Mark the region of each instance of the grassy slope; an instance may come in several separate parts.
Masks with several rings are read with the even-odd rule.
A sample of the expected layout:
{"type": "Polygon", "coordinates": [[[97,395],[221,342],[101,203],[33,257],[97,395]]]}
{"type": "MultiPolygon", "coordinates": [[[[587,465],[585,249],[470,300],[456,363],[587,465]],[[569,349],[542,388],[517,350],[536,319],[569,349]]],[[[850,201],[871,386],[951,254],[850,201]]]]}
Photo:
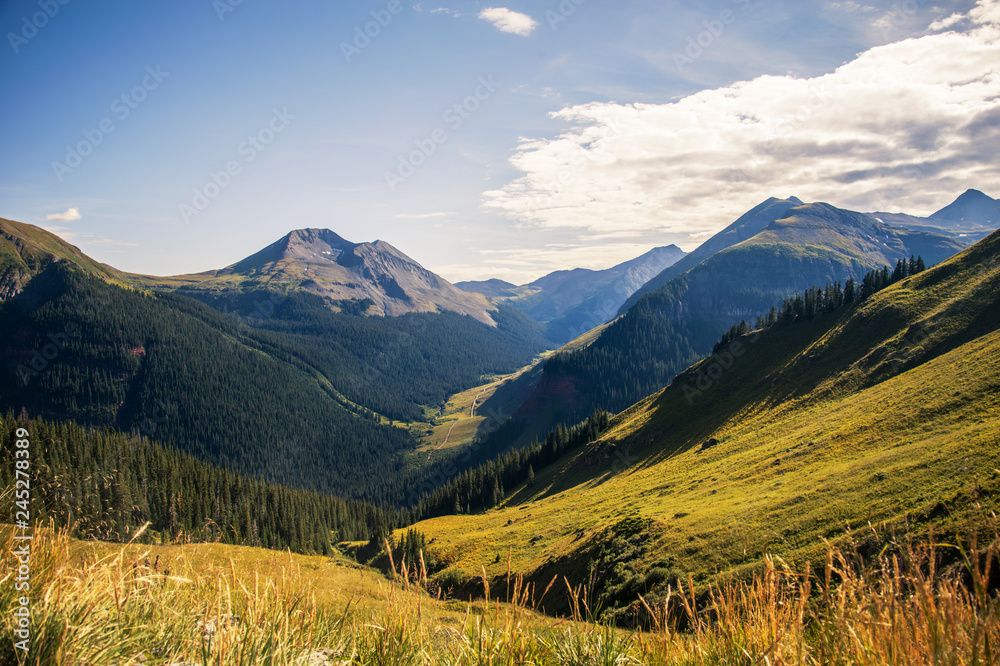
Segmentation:
{"type": "MultiPolygon", "coordinates": [[[[503,651],[546,654],[552,651],[545,642],[572,631],[577,641],[598,643],[610,636],[623,650],[636,650],[625,643],[625,634],[611,633],[570,620],[558,620],[522,606],[479,601],[471,603],[436,599],[416,582],[389,581],[380,574],[346,560],[219,544],[157,545],[83,542],[38,526],[32,543],[31,658],[23,663],[158,664],[339,664],[516,663],[473,659],[474,655],[503,651]]],[[[0,563],[8,571],[16,562],[12,527],[0,523],[0,563]]],[[[9,584],[0,593],[0,605],[4,610],[0,626],[10,636],[16,595],[9,584]]],[[[0,647],[0,663],[14,663],[11,641],[0,647]]],[[[556,657],[539,663],[565,663],[556,657]]]]}
{"type": "Polygon", "coordinates": [[[466,576],[486,565],[489,574],[499,576],[509,548],[514,569],[545,581],[557,572],[583,581],[590,550],[613,535],[602,531],[629,517],[651,520],[632,555],[619,564],[640,575],[656,564],[703,580],[719,570],[752,566],[767,551],[794,562],[820,555],[823,541],[870,522],[878,532],[909,520],[915,529],[963,529],[996,504],[1000,460],[1000,235],[995,235],[933,270],[885,290],[863,304],[758,337],[711,386],[689,404],[683,387],[700,371],[709,372],[716,359],[707,359],[679,377],[672,386],[625,411],[602,440],[538,474],[533,487],[519,489],[505,507],[477,516],[447,516],[419,524],[438,555],[466,576]],[[719,445],[701,450],[710,437],[719,445]],[[501,552],[503,564],[491,564],[501,552]]]}
{"type": "Polygon", "coordinates": [[[41,271],[54,260],[64,260],[78,264],[88,272],[108,281],[122,284],[123,276],[119,271],[93,260],[77,248],[54,235],[36,226],[0,218],[0,276],[9,271],[16,271],[22,274],[24,282],[36,273],[41,271]]]}

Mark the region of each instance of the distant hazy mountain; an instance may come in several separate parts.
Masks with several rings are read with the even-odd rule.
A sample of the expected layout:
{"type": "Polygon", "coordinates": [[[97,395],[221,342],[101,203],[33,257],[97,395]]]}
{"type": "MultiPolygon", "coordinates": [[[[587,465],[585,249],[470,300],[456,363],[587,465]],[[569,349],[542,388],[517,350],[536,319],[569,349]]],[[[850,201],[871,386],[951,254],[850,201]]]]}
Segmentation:
{"type": "Polygon", "coordinates": [[[933,219],[964,223],[969,223],[996,227],[1000,226],[1000,200],[994,199],[978,190],[969,189],[954,202],[929,217],[933,219]]]}
{"type": "Polygon", "coordinates": [[[170,278],[151,278],[150,283],[193,289],[215,289],[239,284],[248,287],[284,290],[298,288],[334,301],[372,301],[367,314],[396,316],[411,312],[435,312],[448,311],[471,316],[492,326],[496,324],[490,312],[496,309],[483,295],[462,291],[443,278],[429,271],[385,241],[370,243],[353,243],[326,229],[300,229],[292,232],[258,252],[224,269],[170,278]]]}
{"type": "Polygon", "coordinates": [[[684,257],[685,253],[675,245],[655,248],[636,258],[605,270],[572,269],[553,272],[526,285],[518,286],[499,280],[457,283],[458,288],[483,294],[497,301],[504,301],[523,310],[535,320],[545,324],[548,336],[554,342],[562,344],[614,318],[621,304],[634,292],[654,276],[684,257]]]}
{"type": "Polygon", "coordinates": [[[709,353],[720,334],[743,318],[750,322],[787,297],[812,286],[861,277],[867,272],[919,254],[929,266],[943,261],[968,245],[955,238],[925,230],[902,228],[882,223],[870,215],[845,210],[823,203],[795,205],[796,201],[769,199],[706,243],[708,258],[639,297],[627,312],[607,327],[590,346],[548,360],[532,396],[518,410],[517,417],[539,429],[554,421],[579,419],[598,407],[617,412],[668,384],[674,376],[698,358],[709,353]]]}
{"type": "Polygon", "coordinates": [[[675,277],[691,269],[718,252],[751,238],[777,219],[781,218],[793,207],[802,205],[802,201],[795,197],[780,199],[772,197],[752,209],[683,258],[665,269],[633,293],[621,307],[618,314],[623,314],[643,295],[662,286],[675,277]]]}
{"type": "Polygon", "coordinates": [[[491,279],[480,281],[466,281],[454,283],[458,288],[471,293],[478,293],[497,300],[509,299],[518,297],[521,293],[521,287],[499,279],[491,279]]]}
{"type": "Polygon", "coordinates": [[[921,217],[898,213],[876,212],[871,215],[880,221],[887,224],[910,229],[927,231],[953,237],[964,243],[971,243],[982,239],[1000,227],[1000,202],[977,190],[971,189],[965,192],[953,203],[927,217],[921,217]]]}

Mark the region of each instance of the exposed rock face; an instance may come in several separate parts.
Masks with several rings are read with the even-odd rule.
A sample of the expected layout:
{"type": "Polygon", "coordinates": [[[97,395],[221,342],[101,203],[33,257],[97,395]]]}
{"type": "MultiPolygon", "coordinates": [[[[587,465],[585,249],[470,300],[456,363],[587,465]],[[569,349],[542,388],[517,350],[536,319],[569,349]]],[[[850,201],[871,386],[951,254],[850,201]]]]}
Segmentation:
{"type": "Polygon", "coordinates": [[[429,271],[391,245],[382,241],[371,243],[353,243],[326,229],[303,229],[294,231],[260,251],[229,267],[208,274],[217,277],[240,275],[263,286],[298,287],[336,301],[369,299],[374,303],[368,310],[369,314],[396,316],[411,312],[430,312],[449,311],[471,316],[491,326],[496,324],[489,312],[495,309],[484,295],[462,291],[443,278],[429,271]]]}

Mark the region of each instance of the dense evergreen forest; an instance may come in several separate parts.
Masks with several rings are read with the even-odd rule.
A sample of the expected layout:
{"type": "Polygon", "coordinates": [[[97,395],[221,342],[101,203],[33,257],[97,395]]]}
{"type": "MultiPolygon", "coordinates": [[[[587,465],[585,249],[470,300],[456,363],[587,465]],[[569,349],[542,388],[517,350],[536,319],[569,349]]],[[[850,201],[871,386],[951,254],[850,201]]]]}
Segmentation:
{"type": "Polygon", "coordinates": [[[113,286],[60,262],[34,278],[19,296],[0,304],[0,408],[138,433],[217,465],[267,481],[354,498],[382,501],[400,495],[401,453],[411,450],[414,442],[405,429],[383,423],[374,408],[382,395],[388,412],[413,415],[416,404],[390,397],[397,391],[411,399],[443,399],[448,390],[473,384],[478,374],[516,369],[542,347],[540,340],[517,312],[501,311],[497,330],[459,315],[409,315],[395,319],[369,318],[323,312],[320,300],[305,294],[286,297],[249,295],[249,303],[274,307],[267,317],[235,317],[180,295],[143,292],[113,286]],[[485,359],[473,364],[471,355],[485,359]]]}
{"type": "Polygon", "coordinates": [[[322,373],[340,393],[365,409],[395,420],[414,421],[424,418],[423,406],[442,404],[448,396],[477,384],[483,376],[509,372],[525,365],[549,345],[542,334],[542,327],[516,308],[503,305],[493,315],[498,327],[490,328],[472,318],[447,311],[439,314],[412,313],[397,317],[364,317],[364,302],[335,303],[343,312],[334,312],[323,298],[306,292],[293,292],[286,295],[264,290],[211,293],[192,291],[179,292],[204,302],[220,312],[230,314],[253,329],[252,337],[322,373]]]}
{"type": "Polygon", "coordinates": [[[823,288],[814,286],[791,298],[785,299],[780,307],[773,306],[768,314],[757,317],[753,328],[744,320],[735,325],[720,338],[713,348],[713,355],[734,340],[755,330],[762,330],[777,326],[790,324],[803,319],[811,319],[821,314],[834,311],[844,306],[863,301],[879,291],[910,276],[923,272],[927,268],[922,257],[911,257],[908,262],[900,260],[892,271],[886,266],[879,270],[869,271],[859,284],[850,278],[842,287],[840,282],[826,284],[823,288]]]}
{"type": "Polygon", "coordinates": [[[546,363],[545,374],[551,377],[570,377],[581,396],[580,408],[561,415],[563,421],[576,421],[597,407],[617,413],[668,384],[676,374],[692,364],[706,352],[695,348],[692,341],[702,339],[715,339],[718,335],[715,322],[692,319],[681,319],[665,315],[680,302],[678,296],[686,276],[681,276],[641,299],[622,317],[613,322],[591,346],[570,353],[557,355],[546,363]]]}
{"type": "MultiPolygon", "coordinates": [[[[697,308],[691,308],[683,318],[674,316],[684,305],[687,276],[683,275],[640,299],[625,315],[612,323],[592,345],[580,350],[555,356],[546,363],[545,372],[549,377],[570,378],[580,396],[577,408],[560,413],[560,419],[566,422],[576,421],[596,406],[617,413],[669,384],[677,374],[708,353],[709,349],[696,348],[693,341],[717,339],[720,327],[717,321],[699,316],[697,308]]],[[[923,259],[911,257],[909,261],[899,261],[896,267],[870,271],[859,284],[850,279],[844,288],[833,284],[823,289],[814,288],[773,308],[770,317],[791,321],[795,316],[812,316],[815,312],[844,302],[844,290],[849,290],[848,299],[861,298],[925,268],[923,259]]],[[[761,294],[748,290],[737,299],[746,304],[761,303],[761,294]]],[[[765,323],[769,316],[762,315],[759,323],[765,323]]]]}
{"type": "Polygon", "coordinates": [[[138,540],[148,542],[157,537],[169,542],[211,541],[326,554],[337,541],[365,539],[400,521],[400,514],[364,502],[348,501],[310,491],[297,490],[250,478],[201,462],[193,457],[111,429],[86,429],[72,422],[54,422],[42,419],[15,418],[10,412],[0,422],[0,482],[6,488],[14,488],[14,456],[17,428],[24,428],[28,433],[31,520],[52,521],[59,526],[72,526],[74,537],[127,542],[148,522],[150,527],[138,540]]]}
{"type": "MultiPolygon", "coordinates": [[[[253,479],[133,435],[107,428],[87,428],[73,422],[14,416],[12,411],[0,420],[0,480],[6,488],[14,488],[16,432],[23,427],[27,432],[32,520],[70,527],[77,538],[127,542],[149,522],[139,541],[189,542],[210,541],[327,554],[336,542],[368,540],[377,551],[391,530],[434,516],[482,511],[496,506],[513,490],[566,452],[593,441],[609,424],[610,414],[599,411],[583,422],[570,428],[560,425],[542,441],[504,453],[473,468],[461,471],[417,497],[410,507],[386,507],[253,479]]],[[[418,483],[431,479],[426,472],[406,475],[400,481],[418,483]]],[[[442,466],[430,474],[441,474],[442,466]]]]}
{"type": "Polygon", "coordinates": [[[412,509],[414,521],[437,516],[479,512],[495,507],[511,492],[523,483],[533,481],[535,473],[550,465],[567,452],[594,441],[608,427],[612,415],[599,409],[584,421],[571,427],[560,424],[542,441],[537,440],[527,446],[508,450],[472,468],[467,469],[418,498],[412,509]]]}

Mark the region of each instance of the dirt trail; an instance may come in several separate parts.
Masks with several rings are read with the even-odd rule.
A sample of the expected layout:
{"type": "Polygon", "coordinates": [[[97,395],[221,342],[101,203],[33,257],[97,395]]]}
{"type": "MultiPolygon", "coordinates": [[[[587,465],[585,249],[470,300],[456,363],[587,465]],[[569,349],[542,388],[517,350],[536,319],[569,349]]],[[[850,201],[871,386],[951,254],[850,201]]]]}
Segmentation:
{"type": "Polygon", "coordinates": [[[475,412],[479,398],[484,392],[485,394],[485,389],[479,392],[475,397],[472,403],[470,411],[470,418],[475,417],[475,412]]]}
{"type": "MultiPolygon", "coordinates": [[[[454,427],[462,420],[460,419],[452,423],[443,442],[435,448],[428,451],[427,461],[430,461],[433,452],[444,448],[447,444],[454,427]]],[[[479,392],[475,397],[470,408],[470,418],[475,418],[475,412],[479,398],[485,391],[485,389],[479,392]]]]}

